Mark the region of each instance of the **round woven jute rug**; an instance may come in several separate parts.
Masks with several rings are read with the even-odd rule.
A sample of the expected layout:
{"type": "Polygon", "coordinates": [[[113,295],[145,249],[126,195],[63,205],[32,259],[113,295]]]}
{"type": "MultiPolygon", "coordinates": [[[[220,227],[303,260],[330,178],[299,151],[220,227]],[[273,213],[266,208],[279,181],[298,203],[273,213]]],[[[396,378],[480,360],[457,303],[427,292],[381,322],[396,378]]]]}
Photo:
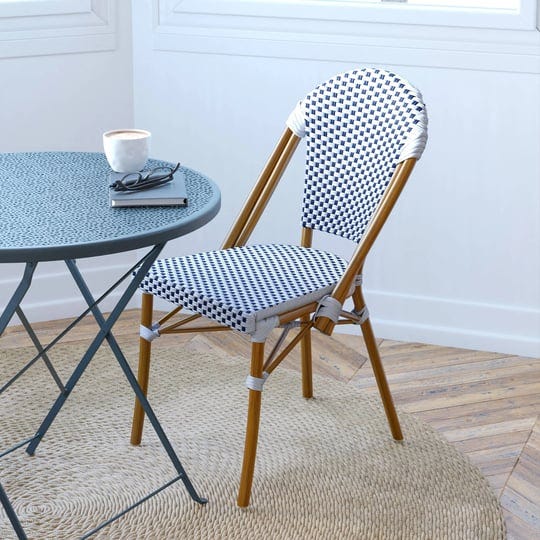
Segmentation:
{"type": "MultiPolygon", "coordinates": [[[[196,489],[210,501],[205,507],[192,502],[180,480],[98,533],[95,538],[122,539],[484,539],[505,538],[504,524],[498,503],[480,472],[430,427],[411,416],[401,413],[405,442],[392,441],[379,399],[364,397],[356,388],[324,378],[315,378],[316,399],[302,399],[300,375],[284,369],[276,371],[265,385],[259,444],[251,507],[239,510],[235,502],[240,471],[248,394],[243,384],[249,366],[246,359],[218,357],[184,348],[156,350],[151,370],[150,401],[196,489]]],[[[174,477],[176,472],[148,423],[141,447],[131,447],[129,441],[133,396],[116,361],[107,349],[101,348],[33,457],[20,449],[0,460],[0,479],[31,539],[75,539],[174,477]]],[[[33,434],[58,392],[41,361],[0,397],[0,451],[33,434]]],[[[0,380],[5,380],[33,354],[33,349],[0,350],[0,380]]],[[[65,378],[85,348],[71,345],[54,348],[51,358],[65,378]]],[[[0,513],[0,539],[15,538],[4,514],[0,513]]],[[[125,351],[130,361],[136,359],[136,347],[130,346],[125,351]]]]}

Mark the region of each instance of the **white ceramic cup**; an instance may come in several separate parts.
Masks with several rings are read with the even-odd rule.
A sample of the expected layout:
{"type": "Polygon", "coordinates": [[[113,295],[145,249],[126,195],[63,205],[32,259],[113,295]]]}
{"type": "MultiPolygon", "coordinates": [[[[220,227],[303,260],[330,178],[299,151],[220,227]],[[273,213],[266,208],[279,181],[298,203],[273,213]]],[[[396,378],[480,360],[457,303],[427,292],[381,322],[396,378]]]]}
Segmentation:
{"type": "Polygon", "coordinates": [[[143,169],[149,157],[151,134],[149,131],[138,129],[117,129],[108,131],[103,134],[103,141],[104,151],[109,164],[113,171],[123,173],[137,172],[143,169]]]}

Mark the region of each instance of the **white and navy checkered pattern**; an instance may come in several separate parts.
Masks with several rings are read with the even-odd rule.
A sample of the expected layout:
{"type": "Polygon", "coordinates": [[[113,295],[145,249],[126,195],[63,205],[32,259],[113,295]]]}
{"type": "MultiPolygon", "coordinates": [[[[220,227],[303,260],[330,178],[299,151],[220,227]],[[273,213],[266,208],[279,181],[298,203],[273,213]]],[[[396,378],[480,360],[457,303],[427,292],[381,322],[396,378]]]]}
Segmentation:
{"type": "Polygon", "coordinates": [[[246,246],[161,260],[156,261],[141,284],[141,290],[187,308],[241,332],[252,333],[256,330],[257,321],[282,313],[311,302],[318,301],[331,292],[347,265],[346,261],[333,254],[314,249],[288,245],[272,245],[246,246]]]}
{"type": "MultiPolygon", "coordinates": [[[[427,136],[427,117],[420,93],[400,77],[382,70],[366,69],[342,74],[319,86],[300,102],[287,121],[288,126],[299,136],[307,135],[307,158],[302,223],[306,227],[331,233],[359,242],[379,203],[398,163],[410,157],[420,158],[427,136]]],[[[231,328],[250,334],[255,341],[276,315],[321,299],[330,294],[347,266],[347,262],[335,255],[309,248],[274,244],[242,247],[159,260],[154,264],[141,285],[144,291],[185,307],[231,328]]]]}
{"type": "Polygon", "coordinates": [[[298,105],[304,117],[307,142],[306,174],[303,207],[302,223],[306,227],[338,235],[356,242],[360,240],[377,208],[399,161],[407,157],[420,157],[427,139],[427,117],[420,92],[399,76],[378,69],[365,69],[341,74],[316,88],[298,105]],[[401,155],[404,148],[408,156],[401,155]]]}

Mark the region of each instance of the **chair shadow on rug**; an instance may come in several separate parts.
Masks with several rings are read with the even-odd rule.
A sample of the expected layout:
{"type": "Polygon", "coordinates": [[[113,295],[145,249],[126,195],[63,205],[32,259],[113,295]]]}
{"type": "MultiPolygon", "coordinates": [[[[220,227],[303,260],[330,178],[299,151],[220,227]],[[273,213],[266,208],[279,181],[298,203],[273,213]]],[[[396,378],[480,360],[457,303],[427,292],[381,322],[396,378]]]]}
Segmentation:
{"type": "MultiPolygon", "coordinates": [[[[265,380],[296,345],[301,343],[302,391],[305,398],[313,397],[310,331],[314,328],[330,336],[337,324],[360,324],[393,438],[400,441],[403,437],[362,293],[362,269],[367,255],[397,200],[417,160],[421,157],[427,138],[427,117],[420,92],[399,76],[379,69],[363,69],[343,73],[320,85],[298,104],[287,120],[287,127],[220,250],[156,261],[140,286],[143,291],[138,379],[145,395],[148,387],[152,340],[164,334],[235,330],[249,335],[252,343],[251,368],[246,380],[249,396],[243,463],[237,502],[241,508],[249,505],[257,445],[262,391],[265,380]],[[300,246],[278,244],[246,245],[249,238],[302,137],[307,139],[306,166],[302,212],[300,246]],[[329,233],[354,241],[358,245],[348,262],[334,254],[312,248],[313,230],[329,233]],[[152,323],[153,295],[167,300],[178,306],[156,323],[152,323]],[[278,327],[284,330],[274,348],[264,359],[265,341],[272,330],[278,327]],[[192,326],[188,324],[202,316],[217,322],[220,326],[192,326]],[[172,319],[183,307],[195,313],[175,323],[172,319]],[[347,312],[343,307],[347,298],[352,298],[354,308],[347,312]],[[294,338],[285,346],[285,338],[291,329],[297,330],[294,338]]],[[[141,443],[144,415],[141,405],[136,401],[130,443],[137,445],[141,443]]]]}

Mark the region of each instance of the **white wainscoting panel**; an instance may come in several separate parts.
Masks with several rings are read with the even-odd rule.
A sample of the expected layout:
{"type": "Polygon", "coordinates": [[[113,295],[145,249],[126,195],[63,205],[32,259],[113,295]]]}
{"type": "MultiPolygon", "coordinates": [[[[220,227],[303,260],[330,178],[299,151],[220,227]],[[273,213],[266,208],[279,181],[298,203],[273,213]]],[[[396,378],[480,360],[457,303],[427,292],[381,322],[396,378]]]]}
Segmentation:
{"type": "Polygon", "coordinates": [[[410,295],[385,291],[366,290],[366,298],[370,305],[375,330],[378,336],[392,336],[392,340],[415,341],[420,334],[424,341],[430,343],[468,348],[534,357],[540,357],[540,309],[526,307],[490,304],[410,295]],[[475,321],[474,325],[467,321],[475,321]]]}
{"type": "MultiPolygon", "coordinates": [[[[133,90],[131,24],[131,0],[37,0],[21,2],[0,2],[0,52],[0,61],[2,106],[0,110],[0,152],[51,151],[102,151],[102,133],[110,129],[133,126],[133,90]],[[22,8],[35,10],[23,18],[22,8]]],[[[83,311],[84,303],[63,263],[45,263],[38,266],[32,287],[23,304],[31,321],[71,317],[83,311]]],[[[79,260],[79,268],[88,278],[93,292],[99,294],[114,282],[114,278],[136,261],[135,254],[127,252],[113,256],[79,260]]],[[[4,306],[20,279],[24,265],[0,264],[0,307],[4,306]]]]}
{"type": "Polygon", "coordinates": [[[153,46],[155,50],[349,62],[391,65],[406,65],[534,73],[540,73],[540,33],[536,26],[536,1],[526,1],[519,24],[498,23],[500,16],[470,13],[469,17],[449,11],[435,16],[429,11],[419,12],[410,7],[382,5],[377,9],[354,6],[350,4],[322,1],[300,2],[291,0],[282,2],[211,0],[153,0],[154,31],[153,46]],[[380,11],[385,12],[385,23],[382,19],[380,11]],[[378,16],[369,16],[374,10],[378,16]]]}
{"type": "MultiPolygon", "coordinates": [[[[35,322],[63,318],[71,318],[83,312],[87,306],[65,264],[61,262],[40,263],[33,278],[31,287],[22,303],[23,310],[30,321],[35,322]]],[[[79,269],[96,299],[101,295],[137,261],[135,251],[111,256],[78,261],[79,269]]],[[[2,265],[2,272],[0,282],[0,306],[5,306],[20,281],[24,268],[23,264],[2,265]]],[[[109,311],[113,307],[129,281],[129,277],[124,283],[99,305],[103,311],[109,311]]],[[[129,307],[138,307],[140,303],[137,296],[131,302],[129,307]]],[[[10,325],[19,324],[18,319],[15,315],[10,325]]]]}
{"type": "Polygon", "coordinates": [[[7,58],[68,53],[114,50],[117,46],[116,35],[116,12],[119,4],[114,0],[42,0],[30,2],[12,2],[0,3],[0,58],[7,58]]]}
{"type": "MultiPolygon", "coordinates": [[[[422,90],[429,111],[430,135],[426,151],[368,259],[365,270],[366,295],[379,337],[401,339],[538,356],[540,337],[540,161],[537,154],[540,147],[540,51],[538,31],[459,28],[352,22],[329,20],[322,31],[321,22],[266,17],[202,13],[205,4],[187,0],[180,3],[145,0],[134,9],[135,122],[153,131],[153,152],[166,159],[177,159],[206,173],[222,188],[222,210],[213,222],[189,236],[170,243],[164,256],[218,248],[270,153],[292,108],[309,90],[332,75],[353,68],[376,65],[398,73],[422,90]],[[151,93],[144,88],[150,78],[153,82],[151,93]]],[[[251,241],[298,242],[304,161],[298,151],[251,241]]],[[[317,233],[314,238],[315,246],[349,256],[351,245],[317,233]]]]}
{"type": "Polygon", "coordinates": [[[224,15],[237,18],[244,17],[291,19],[309,19],[323,21],[347,21],[392,24],[404,24],[428,26],[509,29],[533,30],[536,26],[537,0],[522,0],[520,9],[496,9],[492,8],[478,9],[459,7],[452,7],[452,2],[447,2],[445,7],[433,7],[393,2],[365,3],[361,1],[347,0],[343,1],[335,0],[159,0],[160,4],[167,14],[183,15],[188,14],[224,15]]]}

